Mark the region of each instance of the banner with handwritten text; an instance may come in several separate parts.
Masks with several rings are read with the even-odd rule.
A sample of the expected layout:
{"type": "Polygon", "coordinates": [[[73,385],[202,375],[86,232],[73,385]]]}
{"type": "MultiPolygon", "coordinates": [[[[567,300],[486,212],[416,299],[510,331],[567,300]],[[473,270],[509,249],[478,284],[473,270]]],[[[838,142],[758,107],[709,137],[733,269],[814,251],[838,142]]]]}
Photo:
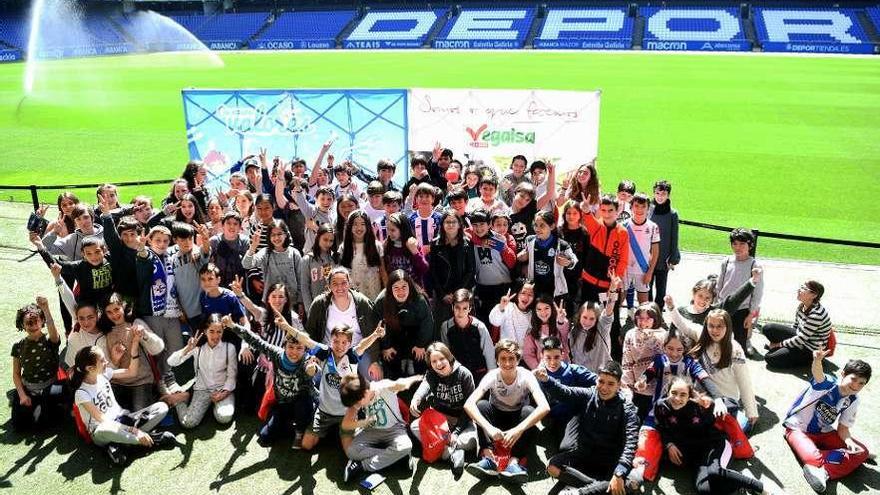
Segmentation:
{"type": "Polygon", "coordinates": [[[552,160],[558,167],[557,177],[561,177],[597,156],[600,92],[532,90],[512,90],[424,89],[410,89],[408,106],[409,128],[409,145],[411,150],[431,150],[436,142],[460,155],[496,166],[502,171],[508,168],[513,156],[523,154],[530,162],[539,158],[552,160]]]}

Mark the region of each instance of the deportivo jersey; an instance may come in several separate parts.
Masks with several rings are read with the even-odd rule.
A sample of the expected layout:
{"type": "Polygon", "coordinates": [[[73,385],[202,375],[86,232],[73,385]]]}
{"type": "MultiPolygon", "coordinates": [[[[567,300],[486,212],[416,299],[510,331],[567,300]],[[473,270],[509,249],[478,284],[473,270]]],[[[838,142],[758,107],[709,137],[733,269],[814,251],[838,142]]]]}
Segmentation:
{"type": "Polygon", "coordinates": [[[810,386],[802,392],[787,413],[787,417],[784,423],[786,427],[800,430],[810,433],[823,433],[833,431],[835,422],[839,419],[839,423],[847,427],[852,427],[855,421],[858,403],[856,394],[843,396],[834,377],[826,376],[825,380],[817,384],[811,376],[810,386]],[[791,413],[805,404],[811,404],[794,414],[791,413]]]}
{"type": "Polygon", "coordinates": [[[409,217],[409,221],[413,228],[413,232],[418,242],[418,247],[429,246],[434,237],[438,235],[440,227],[442,214],[433,210],[429,217],[421,217],[418,211],[414,211],[409,217]]]}
{"type": "MultiPolygon", "coordinates": [[[[632,219],[623,223],[624,227],[635,236],[636,243],[639,247],[644,260],[649,266],[651,257],[651,246],[656,243],[660,243],[660,230],[656,223],[650,220],[646,220],[643,224],[639,225],[632,219]]],[[[628,270],[644,273],[643,269],[639,264],[638,257],[632,252],[628,259],[628,270]]],[[[630,248],[632,243],[630,241],[630,248]]]]}

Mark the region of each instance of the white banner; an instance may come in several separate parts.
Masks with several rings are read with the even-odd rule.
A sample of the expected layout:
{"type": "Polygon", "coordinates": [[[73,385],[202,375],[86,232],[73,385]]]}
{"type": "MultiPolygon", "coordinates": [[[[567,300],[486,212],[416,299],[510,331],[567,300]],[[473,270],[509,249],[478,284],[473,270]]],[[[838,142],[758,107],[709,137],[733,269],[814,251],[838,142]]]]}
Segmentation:
{"type": "Polygon", "coordinates": [[[557,165],[557,176],[561,178],[581,165],[597,157],[600,91],[504,90],[432,89],[415,88],[410,90],[408,103],[409,149],[416,151],[432,150],[438,140],[443,147],[452,149],[463,164],[469,158],[497,166],[498,170],[508,170],[513,155],[523,154],[529,160],[550,160],[557,165]]]}

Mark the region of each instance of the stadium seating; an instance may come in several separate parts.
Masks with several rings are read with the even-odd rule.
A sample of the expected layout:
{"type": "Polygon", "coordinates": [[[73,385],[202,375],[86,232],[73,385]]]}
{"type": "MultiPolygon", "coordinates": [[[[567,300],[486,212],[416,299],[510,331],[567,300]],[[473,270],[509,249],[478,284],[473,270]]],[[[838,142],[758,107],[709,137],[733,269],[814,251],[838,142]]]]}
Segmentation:
{"type": "Polygon", "coordinates": [[[836,53],[874,53],[874,48],[859,21],[857,10],[844,8],[827,8],[823,9],[803,8],[780,9],[776,8],[754,8],[754,19],[757,35],[765,51],[790,51],[836,53]]]}
{"type": "Polygon", "coordinates": [[[28,22],[25,18],[19,17],[0,17],[0,40],[15,48],[24,49],[28,43],[27,34],[29,31],[28,26],[28,22]]]}
{"type": "Polygon", "coordinates": [[[871,7],[866,9],[867,15],[877,30],[880,31],[880,6],[875,7],[871,7]]]}
{"type": "Polygon", "coordinates": [[[446,8],[430,10],[426,9],[390,10],[371,10],[362,18],[343,42],[343,48],[368,49],[395,48],[419,48],[423,46],[428,36],[438,24],[444,22],[447,12],[446,8]]]}
{"type": "Polygon", "coordinates": [[[237,49],[264,25],[269,15],[264,12],[259,13],[240,13],[209,15],[175,15],[170,17],[191,32],[211,49],[237,49]]]}
{"type": "Polygon", "coordinates": [[[531,6],[506,6],[502,7],[494,6],[488,6],[481,8],[468,6],[462,8],[461,12],[447,23],[433,42],[433,48],[482,49],[511,49],[522,48],[531,27],[536,14],[535,8],[531,6]]]}
{"type": "Polygon", "coordinates": [[[535,48],[566,49],[627,49],[631,48],[634,22],[627,14],[626,8],[622,6],[614,8],[550,8],[541,24],[533,44],[535,48]]]}
{"type": "Polygon", "coordinates": [[[322,11],[288,12],[282,14],[251,44],[251,48],[264,49],[321,48],[335,48],[335,39],[344,28],[349,24],[356,14],[355,10],[337,10],[333,11],[322,11]]]}
{"type": "Polygon", "coordinates": [[[641,7],[638,14],[645,18],[645,26],[643,48],[650,50],[691,50],[738,51],[751,49],[751,44],[747,41],[738,11],[734,8],[708,7],[677,7],[671,8],[641,7]]]}

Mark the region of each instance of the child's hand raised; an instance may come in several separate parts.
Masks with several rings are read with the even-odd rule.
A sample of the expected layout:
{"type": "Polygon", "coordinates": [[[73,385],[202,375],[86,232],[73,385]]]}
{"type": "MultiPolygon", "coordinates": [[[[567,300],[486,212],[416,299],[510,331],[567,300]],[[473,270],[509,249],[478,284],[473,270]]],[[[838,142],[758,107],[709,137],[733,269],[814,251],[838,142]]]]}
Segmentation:
{"type": "Polygon", "coordinates": [[[221,323],[224,328],[232,328],[234,324],[234,322],[231,316],[229,315],[224,315],[221,319],[221,323]]]}
{"type": "Polygon", "coordinates": [[[277,328],[281,328],[289,326],[288,322],[286,320],[282,314],[277,310],[273,308],[274,316],[274,322],[277,328]]]}
{"type": "Polygon", "coordinates": [[[385,337],[386,333],[385,325],[384,320],[380,320],[374,332],[377,336],[378,338],[382,338],[385,337]]]}
{"type": "Polygon", "coordinates": [[[512,289],[508,289],[506,295],[502,296],[499,302],[499,306],[501,310],[504,310],[510,301],[512,296],[512,289]]]}
{"type": "Polygon", "coordinates": [[[39,295],[41,296],[36,296],[35,300],[38,307],[44,311],[48,310],[48,301],[46,297],[39,295]]]}
{"type": "Polygon", "coordinates": [[[824,346],[820,346],[818,349],[813,351],[813,361],[822,361],[830,354],[830,350],[824,348],[824,346]]]}
{"type": "Polygon", "coordinates": [[[646,379],[643,377],[637,381],[634,385],[635,390],[641,393],[644,393],[647,389],[647,383],[646,379]]]}
{"type": "Polygon", "coordinates": [[[418,254],[419,252],[418,241],[413,237],[412,237],[407,240],[406,245],[407,249],[414,255],[418,254]]]}
{"type": "Polygon", "coordinates": [[[542,366],[539,366],[532,371],[537,380],[543,383],[549,381],[549,376],[546,369],[542,366]]]}
{"type": "Polygon", "coordinates": [[[261,241],[264,227],[262,224],[260,227],[256,229],[252,234],[250,241],[250,250],[255,253],[261,241]]]}
{"type": "Polygon", "coordinates": [[[193,335],[189,338],[186,347],[188,352],[197,347],[199,340],[204,333],[200,330],[193,335]]]}
{"type": "Polygon", "coordinates": [[[675,307],[674,301],[672,296],[667,294],[664,298],[664,303],[665,307],[669,310],[673,310],[675,307]]]}
{"type": "Polygon", "coordinates": [[[558,304],[554,302],[553,304],[557,311],[557,322],[562,322],[567,321],[567,314],[563,301],[558,304]]]}
{"type": "Polygon", "coordinates": [[[60,278],[61,273],[62,269],[61,265],[57,263],[54,263],[50,266],[50,270],[54,278],[56,279],[60,278]]]}
{"type": "Polygon", "coordinates": [[[233,280],[229,286],[233,292],[235,296],[240,298],[244,295],[242,287],[243,282],[243,278],[239,275],[235,275],[233,280]]]}

